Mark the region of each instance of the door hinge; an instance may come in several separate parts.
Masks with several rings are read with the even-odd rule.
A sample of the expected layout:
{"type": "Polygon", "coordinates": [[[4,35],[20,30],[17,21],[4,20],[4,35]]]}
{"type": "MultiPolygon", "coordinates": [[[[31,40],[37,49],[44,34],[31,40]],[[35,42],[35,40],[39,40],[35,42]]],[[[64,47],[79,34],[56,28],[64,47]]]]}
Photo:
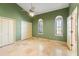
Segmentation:
{"type": "Polygon", "coordinates": [[[73,31],[70,32],[73,33],[73,31]]]}
{"type": "Polygon", "coordinates": [[[70,45],[73,46],[73,44],[70,45]]]}

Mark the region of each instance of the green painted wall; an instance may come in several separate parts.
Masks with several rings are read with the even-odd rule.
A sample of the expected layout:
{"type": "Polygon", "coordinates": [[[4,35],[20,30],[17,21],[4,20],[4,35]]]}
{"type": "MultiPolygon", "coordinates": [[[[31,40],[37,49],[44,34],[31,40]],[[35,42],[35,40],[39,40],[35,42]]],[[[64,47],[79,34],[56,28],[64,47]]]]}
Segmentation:
{"type": "Polygon", "coordinates": [[[79,3],[71,3],[70,6],[69,10],[70,16],[77,5],[78,11],[78,33],[77,31],[78,35],[77,44],[77,53],[79,57],[79,3]]]}
{"type": "Polygon", "coordinates": [[[79,3],[77,4],[78,10],[78,41],[77,43],[78,49],[77,48],[78,53],[78,57],[79,55],[79,3]]]}
{"type": "Polygon", "coordinates": [[[63,9],[62,9],[54,11],[49,12],[35,16],[33,19],[33,29],[32,33],[33,31],[33,36],[37,36],[51,39],[55,40],[64,41],[66,42],[67,40],[67,18],[69,14],[69,8],[65,8],[63,9]],[[63,16],[63,20],[64,18],[63,23],[64,23],[63,25],[64,29],[63,27],[64,31],[63,30],[64,35],[62,36],[55,36],[55,17],[58,16],[59,15],[63,16]],[[43,20],[43,32],[45,32],[41,35],[38,34],[38,19],[39,19],[42,18],[43,20]]]}
{"type": "Polygon", "coordinates": [[[77,4],[78,10],[78,41],[77,45],[78,47],[77,52],[78,50],[78,57],[79,55],[79,3],[77,4]]]}
{"type": "Polygon", "coordinates": [[[31,22],[31,18],[29,17],[27,12],[23,12],[22,9],[23,8],[20,8],[17,4],[13,3],[0,3],[0,16],[7,17],[11,18],[16,19],[16,40],[20,40],[21,38],[21,20],[23,20],[31,22]]]}

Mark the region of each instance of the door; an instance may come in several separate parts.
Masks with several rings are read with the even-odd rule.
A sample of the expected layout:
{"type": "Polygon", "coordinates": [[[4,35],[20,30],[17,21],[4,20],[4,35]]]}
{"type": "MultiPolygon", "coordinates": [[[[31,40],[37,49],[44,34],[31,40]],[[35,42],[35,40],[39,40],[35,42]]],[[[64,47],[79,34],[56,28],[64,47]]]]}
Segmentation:
{"type": "Polygon", "coordinates": [[[32,23],[31,22],[21,21],[21,40],[22,40],[32,37],[32,23]]]}
{"type": "Polygon", "coordinates": [[[8,18],[4,17],[0,17],[0,47],[3,46],[10,44],[14,42],[16,38],[16,33],[15,35],[16,31],[16,25],[15,27],[16,23],[15,25],[15,19],[8,18]]]}
{"type": "Polygon", "coordinates": [[[9,34],[8,32],[9,37],[8,42],[9,40],[9,44],[15,42],[16,40],[16,24],[15,19],[10,19],[8,20],[9,24],[8,26],[9,28],[8,27],[9,34]]]}
{"type": "Polygon", "coordinates": [[[9,22],[8,24],[8,19],[4,18],[0,18],[2,19],[2,46],[7,45],[8,44],[9,34],[9,26],[8,28],[9,22]]]}
{"type": "Polygon", "coordinates": [[[69,49],[71,50],[71,43],[72,45],[71,40],[71,17],[70,15],[67,19],[67,44],[69,49]]]}
{"type": "Polygon", "coordinates": [[[72,44],[72,51],[74,51],[74,54],[77,55],[77,6],[73,11],[71,16],[72,22],[71,20],[72,24],[71,22],[72,27],[71,28],[72,32],[71,36],[72,38],[72,42],[71,40],[72,44]]]}
{"type": "Polygon", "coordinates": [[[67,22],[67,44],[69,48],[72,52],[72,55],[77,55],[77,7],[73,10],[72,14],[68,17],[67,22]]]}
{"type": "Polygon", "coordinates": [[[25,31],[29,34],[26,34],[26,38],[31,38],[32,36],[32,23],[31,22],[27,22],[27,31],[25,31]]]}

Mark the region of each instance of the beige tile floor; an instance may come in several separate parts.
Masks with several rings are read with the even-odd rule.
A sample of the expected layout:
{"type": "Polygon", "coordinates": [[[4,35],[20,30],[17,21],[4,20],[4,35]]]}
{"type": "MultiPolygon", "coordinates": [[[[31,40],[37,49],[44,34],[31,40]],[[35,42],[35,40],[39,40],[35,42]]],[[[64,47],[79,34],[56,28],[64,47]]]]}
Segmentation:
{"type": "Polygon", "coordinates": [[[71,53],[68,49],[66,43],[64,42],[53,40],[46,39],[44,38],[40,38],[35,37],[28,39],[21,41],[21,40],[14,43],[15,44],[8,45],[4,47],[0,48],[0,56],[64,56],[71,55],[71,53]]]}

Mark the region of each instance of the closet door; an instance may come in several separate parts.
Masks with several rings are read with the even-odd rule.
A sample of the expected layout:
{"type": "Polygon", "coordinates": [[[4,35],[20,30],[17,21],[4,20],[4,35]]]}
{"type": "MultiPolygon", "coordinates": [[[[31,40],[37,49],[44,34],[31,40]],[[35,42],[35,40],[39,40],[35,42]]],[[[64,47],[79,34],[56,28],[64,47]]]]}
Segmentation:
{"type": "Polygon", "coordinates": [[[25,21],[21,21],[21,40],[27,39],[26,38],[26,36],[27,32],[26,34],[27,28],[27,26],[25,21]]]}
{"type": "Polygon", "coordinates": [[[27,33],[29,33],[25,36],[28,38],[31,38],[32,36],[32,23],[31,22],[27,22],[27,33]]]}
{"type": "Polygon", "coordinates": [[[12,19],[4,17],[0,17],[0,46],[4,46],[10,44],[14,42],[16,38],[16,34],[15,36],[16,31],[15,24],[16,26],[14,19],[12,19]]]}
{"type": "Polygon", "coordinates": [[[2,18],[2,19],[2,44],[3,46],[9,44],[8,40],[9,38],[9,27],[8,24],[9,26],[8,19],[4,18],[2,18]]]}
{"type": "Polygon", "coordinates": [[[21,40],[28,39],[26,38],[31,38],[32,36],[32,23],[24,21],[21,21],[21,40]]]}
{"type": "Polygon", "coordinates": [[[8,38],[9,43],[13,43],[14,42],[16,38],[15,37],[15,31],[16,33],[15,28],[15,20],[13,19],[9,19],[8,21],[9,23],[8,28],[9,26],[8,31],[9,29],[9,35],[8,33],[9,36],[9,40],[8,38]]]}

